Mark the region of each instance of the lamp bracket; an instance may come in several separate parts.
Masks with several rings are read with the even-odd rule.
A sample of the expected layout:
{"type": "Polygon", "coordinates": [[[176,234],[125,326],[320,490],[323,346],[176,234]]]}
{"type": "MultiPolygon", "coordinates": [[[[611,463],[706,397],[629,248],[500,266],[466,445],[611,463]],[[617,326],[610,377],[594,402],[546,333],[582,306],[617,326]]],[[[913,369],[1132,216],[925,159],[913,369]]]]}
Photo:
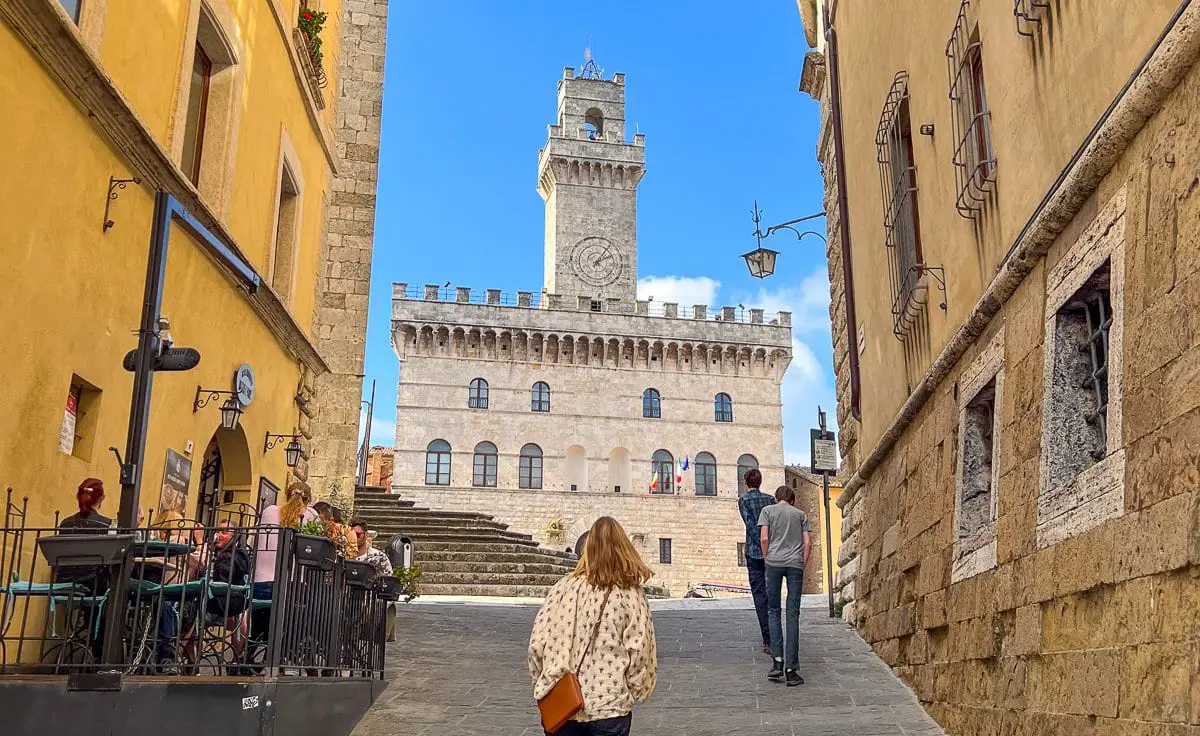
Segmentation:
{"type": "Polygon", "coordinates": [[[299,441],[300,437],[299,433],[285,434],[275,434],[267,432],[265,437],[264,444],[264,452],[272,450],[280,443],[285,440],[292,440],[299,441]]]}
{"type": "Polygon", "coordinates": [[[229,391],[206,389],[198,385],[196,392],[193,405],[193,414],[200,409],[205,407],[212,401],[222,396],[229,396],[231,397],[235,395],[235,391],[229,391]]]}
{"type": "Polygon", "coordinates": [[[124,190],[129,183],[140,184],[142,180],[138,177],[120,179],[110,176],[106,199],[106,204],[102,231],[106,233],[116,224],[110,217],[110,213],[111,203],[118,199],[118,190],[124,190]]]}

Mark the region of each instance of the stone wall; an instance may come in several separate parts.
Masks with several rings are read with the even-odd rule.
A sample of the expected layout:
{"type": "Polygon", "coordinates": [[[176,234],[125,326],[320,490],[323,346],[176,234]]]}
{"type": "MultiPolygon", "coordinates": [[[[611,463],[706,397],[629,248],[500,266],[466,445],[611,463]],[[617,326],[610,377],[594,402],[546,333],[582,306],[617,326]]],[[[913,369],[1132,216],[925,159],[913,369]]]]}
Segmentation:
{"type": "Polygon", "coordinates": [[[366,481],[367,486],[377,488],[386,488],[390,487],[393,475],[394,457],[394,451],[391,447],[373,446],[368,450],[366,481]]]}
{"type": "Polygon", "coordinates": [[[1200,144],[1191,132],[1200,129],[1200,71],[1192,69],[1037,264],[907,427],[849,505],[844,552],[852,580],[846,616],[908,683],[949,734],[1065,734],[1142,736],[1193,733],[1200,722],[1200,662],[1197,627],[1200,616],[1200,244],[1200,144]],[[1063,266],[1091,274],[1096,254],[1111,264],[1114,325],[1111,335],[1109,444],[1067,479],[1044,470],[1064,439],[1046,420],[1061,375],[1048,360],[1063,266]],[[967,374],[1001,333],[1004,386],[996,408],[995,557],[988,563],[958,574],[955,567],[960,418],[965,412],[967,374]],[[1064,509],[1063,493],[1047,502],[1048,482],[1076,484],[1064,509]],[[1061,523],[1047,531],[1048,505],[1061,523]]]}
{"type": "Polygon", "coordinates": [[[345,0],[340,26],[342,33],[337,89],[332,96],[336,114],[336,148],[339,169],[327,201],[325,231],[315,324],[317,346],[331,368],[329,373],[305,380],[300,430],[308,442],[307,462],[297,470],[297,477],[306,478],[317,497],[331,500],[344,508],[352,508],[358,451],[358,433],[376,202],[388,0],[345,0]]]}

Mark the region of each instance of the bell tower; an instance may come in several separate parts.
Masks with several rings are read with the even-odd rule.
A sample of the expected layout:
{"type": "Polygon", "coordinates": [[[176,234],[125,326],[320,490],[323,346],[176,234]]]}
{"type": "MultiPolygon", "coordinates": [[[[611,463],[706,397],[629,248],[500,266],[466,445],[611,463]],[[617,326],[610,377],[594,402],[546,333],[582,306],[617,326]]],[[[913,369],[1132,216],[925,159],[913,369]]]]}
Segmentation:
{"type": "Polygon", "coordinates": [[[636,298],[637,263],[636,214],[637,187],[644,172],[644,135],[636,134],[630,144],[625,137],[625,78],[621,72],[606,80],[594,61],[589,60],[578,77],[572,67],[566,67],[558,86],[557,124],[549,126],[548,144],[539,152],[538,192],[545,201],[545,287],[546,293],[633,302],[636,298]]]}

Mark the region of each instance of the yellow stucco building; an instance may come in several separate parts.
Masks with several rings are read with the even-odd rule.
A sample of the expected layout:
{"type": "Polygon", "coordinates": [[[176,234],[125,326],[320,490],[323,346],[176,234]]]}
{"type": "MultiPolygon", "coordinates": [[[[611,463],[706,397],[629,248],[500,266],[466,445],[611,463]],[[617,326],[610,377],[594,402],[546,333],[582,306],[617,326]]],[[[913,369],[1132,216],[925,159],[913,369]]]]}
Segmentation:
{"type": "Polygon", "coordinates": [[[386,2],[363,0],[11,0],[0,4],[0,127],[8,155],[0,186],[4,226],[0,263],[8,284],[0,293],[0,406],[0,485],[30,499],[30,524],[49,524],[56,512],[73,513],[75,487],[88,476],[101,478],[108,494],[102,513],[117,516],[121,472],[112,447],[126,454],[134,374],[122,367],[123,356],[137,347],[153,232],[156,196],[169,197],[182,209],[169,228],[161,311],[176,346],[198,349],[201,363],[187,372],[155,372],[141,475],[141,509],[157,508],[163,485],[176,489],[170,500],[187,516],[210,520],[214,507],[230,503],[257,504],[296,477],[309,480],[319,495],[337,495],[352,487],[377,164],[386,2]],[[242,413],[236,430],[221,429],[221,407],[233,390],[240,370],[242,413]],[[288,467],[285,439],[267,450],[267,434],[296,435],[304,451],[296,467],[288,467]],[[195,237],[197,226],[213,238],[195,237]]]}

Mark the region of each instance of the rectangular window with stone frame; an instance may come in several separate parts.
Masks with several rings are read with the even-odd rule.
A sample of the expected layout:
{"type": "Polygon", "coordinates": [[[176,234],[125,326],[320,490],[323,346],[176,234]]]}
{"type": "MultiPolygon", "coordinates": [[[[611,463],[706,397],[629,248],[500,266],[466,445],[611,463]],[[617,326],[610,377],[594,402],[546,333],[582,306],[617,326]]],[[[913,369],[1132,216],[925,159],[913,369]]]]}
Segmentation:
{"type": "Polygon", "coordinates": [[[1124,450],[1122,445],[1123,327],[1125,189],[1121,190],[1104,206],[1074,244],[1047,273],[1046,320],[1044,343],[1044,380],[1037,539],[1040,548],[1083,533],[1124,512],[1124,450]]]}
{"type": "Polygon", "coordinates": [[[997,509],[997,489],[999,482],[999,451],[1002,426],[998,409],[1004,388],[1004,328],[990,339],[976,360],[960,375],[957,387],[959,400],[959,419],[957,435],[957,451],[955,515],[955,543],[950,580],[954,582],[972,577],[995,567],[997,563],[996,527],[997,509]]]}

